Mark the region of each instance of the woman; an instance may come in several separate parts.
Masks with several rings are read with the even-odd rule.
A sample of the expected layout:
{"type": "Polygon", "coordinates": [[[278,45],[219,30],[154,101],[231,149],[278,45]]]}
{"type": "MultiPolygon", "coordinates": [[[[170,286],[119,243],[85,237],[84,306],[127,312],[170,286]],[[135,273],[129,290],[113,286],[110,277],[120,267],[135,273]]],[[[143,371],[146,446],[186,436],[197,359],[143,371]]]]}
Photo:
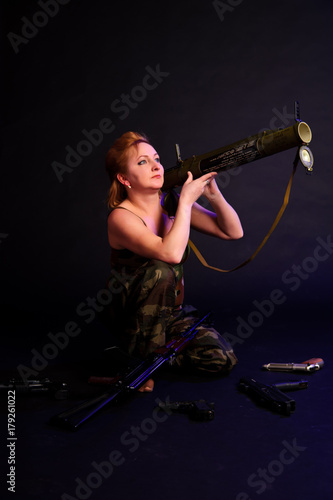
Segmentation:
{"type": "MultiPolygon", "coordinates": [[[[170,338],[183,332],[198,319],[183,305],[183,262],[187,259],[190,227],[209,235],[228,240],[237,239],[243,236],[242,226],[237,214],[223,197],[214,178],[217,173],[209,173],[195,180],[190,172],[183,186],[174,206],[175,197],[164,195],[161,191],[164,180],[164,171],[157,153],[145,136],[134,132],[127,132],[117,139],[108,152],[106,159],[106,168],[112,181],[107,201],[111,211],[108,220],[108,236],[111,249],[111,264],[121,284],[113,297],[112,304],[113,325],[120,332],[123,345],[130,354],[143,358],[158,347],[164,345],[170,338]],[[214,212],[205,209],[195,202],[202,195],[208,199],[214,212]]],[[[187,349],[176,357],[176,365],[188,366],[207,373],[224,373],[229,371],[237,361],[230,345],[210,325],[201,325],[195,339],[187,349]]],[[[150,391],[153,387],[153,381],[149,380],[140,391],[150,391]]]]}

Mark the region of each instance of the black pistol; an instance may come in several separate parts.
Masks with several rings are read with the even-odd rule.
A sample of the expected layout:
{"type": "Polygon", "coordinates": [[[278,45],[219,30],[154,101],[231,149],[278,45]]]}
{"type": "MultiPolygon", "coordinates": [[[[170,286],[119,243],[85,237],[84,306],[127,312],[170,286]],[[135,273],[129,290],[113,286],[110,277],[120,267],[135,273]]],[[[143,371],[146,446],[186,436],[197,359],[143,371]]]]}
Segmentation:
{"type": "Polygon", "coordinates": [[[248,395],[260,405],[267,407],[274,412],[289,416],[293,412],[295,411],[296,405],[295,400],[286,395],[278,387],[285,390],[301,389],[307,387],[307,381],[303,381],[299,382],[293,387],[292,383],[272,385],[266,385],[251,378],[241,378],[238,387],[240,391],[248,395]]]}
{"type": "Polygon", "coordinates": [[[212,420],[215,414],[214,409],[214,403],[208,403],[204,400],[198,400],[196,401],[167,402],[160,402],[158,405],[159,408],[167,412],[184,413],[188,415],[190,419],[199,421],[203,421],[212,420]]]}

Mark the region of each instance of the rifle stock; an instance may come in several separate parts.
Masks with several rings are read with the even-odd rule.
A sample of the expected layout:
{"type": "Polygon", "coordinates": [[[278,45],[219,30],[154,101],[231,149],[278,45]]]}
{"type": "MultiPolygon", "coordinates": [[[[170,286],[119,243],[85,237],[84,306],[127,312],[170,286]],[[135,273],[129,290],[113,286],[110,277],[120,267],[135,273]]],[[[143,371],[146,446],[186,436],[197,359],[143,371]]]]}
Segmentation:
{"type": "MultiPolygon", "coordinates": [[[[162,190],[167,191],[177,186],[181,186],[187,180],[187,172],[191,170],[194,179],[213,171],[217,172],[226,170],[237,167],[286,150],[291,148],[309,144],[312,138],[312,133],[308,124],[302,121],[297,121],[294,125],[283,129],[265,131],[216,150],[184,160],[179,160],[178,165],[165,171],[164,176],[164,184],[162,190]]],[[[308,168],[308,171],[313,170],[308,168]]]]}

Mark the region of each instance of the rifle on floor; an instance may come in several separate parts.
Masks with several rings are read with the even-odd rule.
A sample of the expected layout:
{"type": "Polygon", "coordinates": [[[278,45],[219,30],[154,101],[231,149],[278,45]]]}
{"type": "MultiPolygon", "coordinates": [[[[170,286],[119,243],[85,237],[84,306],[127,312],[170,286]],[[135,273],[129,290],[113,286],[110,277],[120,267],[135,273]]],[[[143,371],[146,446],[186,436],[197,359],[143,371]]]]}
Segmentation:
{"type": "Polygon", "coordinates": [[[157,349],[128,374],[118,380],[110,390],[71,409],[65,411],[51,418],[50,423],[73,431],[78,429],[82,424],[91,418],[97,413],[112,402],[117,402],[122,396],[127,395],[138,389],[151,377],[153,373],[169,360],[185,348],[198,332],[198,327],[212,314],[208,312],[191,327],[182,334],[169,341],[165,346],[157,349]]]}

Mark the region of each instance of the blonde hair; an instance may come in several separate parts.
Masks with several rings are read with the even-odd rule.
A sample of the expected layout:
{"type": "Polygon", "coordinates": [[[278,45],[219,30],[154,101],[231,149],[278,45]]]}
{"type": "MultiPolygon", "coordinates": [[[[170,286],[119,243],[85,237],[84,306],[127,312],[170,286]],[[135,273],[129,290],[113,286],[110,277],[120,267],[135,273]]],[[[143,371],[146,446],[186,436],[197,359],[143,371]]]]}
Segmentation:
{"type": "Polygon", "coordinates": [[[113,143],[106,156],[106,162],[105,166],[110,178],[111,184],[106,201],[109,208],[112,209],[119,205],[123,201],[127,198],[127,194],[126,189],[122,183],[118,181],[117,176],[118,173],[126,174],[127,162],[130,148],[142,142],[150,144],[148,138],[143,134],[129,131],[125,133],[113,143]]]}

